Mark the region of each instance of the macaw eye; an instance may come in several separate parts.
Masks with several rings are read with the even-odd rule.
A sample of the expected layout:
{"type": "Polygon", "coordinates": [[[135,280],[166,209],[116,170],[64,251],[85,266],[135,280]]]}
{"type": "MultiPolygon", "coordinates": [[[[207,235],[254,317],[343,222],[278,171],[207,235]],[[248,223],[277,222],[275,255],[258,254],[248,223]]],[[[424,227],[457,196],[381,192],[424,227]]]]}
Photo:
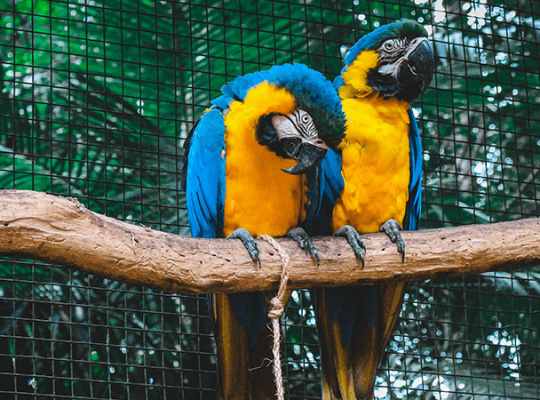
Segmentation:
{"type": "Polygon", "coordinates": [[[310,114],[305,111],[301,109],[297,109],[293,114],[295,117],[296,123],[309,129],[313,123],[312,116],[311,118],[310,114]]]}
{"type": "Polygon", "coordinates": [[[389,40],[383,43],[383,49],[386,51],[390,51],[394,50],[396,46],[394,40],[389,40]]]}

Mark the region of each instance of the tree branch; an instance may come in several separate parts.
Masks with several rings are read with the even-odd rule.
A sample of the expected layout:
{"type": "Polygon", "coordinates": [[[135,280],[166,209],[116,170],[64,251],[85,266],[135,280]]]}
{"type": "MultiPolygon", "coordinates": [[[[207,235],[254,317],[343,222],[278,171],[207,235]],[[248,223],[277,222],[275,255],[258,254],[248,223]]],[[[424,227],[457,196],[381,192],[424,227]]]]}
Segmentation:
{"type": "MultiPolygon", "coordinates": [[[[0,192],[0,255],[35,259],[69,266],[108,278],[142,285],[175,293],[206,293],[275,290],[278,286],[282,265],[278,254],[264,241],[258,239],[263,269],[253,263],[240,241],[223,239],[196,239],[169,234],[125,223],[90,211],[76,200],[30,191],[4,190],[0,192]]],[[[319,250],[321,258],[320,267],[290,239],[279,239],[280,246],[291,256],[289,288],[306,288],[318,286],[338,286],[389,281],[408,281],[473,274],[491,271],[516,269],[540,264],[540,218],[511,222],[483,225],[476,225],[401,233],[406,245],[406,258],[403,264],[394,244],[382,233],[364,235],[363,239],[367,249],[365,270],[358,263],[345,239],[334,237],[316,238],[313,243],[319,250]]]]}

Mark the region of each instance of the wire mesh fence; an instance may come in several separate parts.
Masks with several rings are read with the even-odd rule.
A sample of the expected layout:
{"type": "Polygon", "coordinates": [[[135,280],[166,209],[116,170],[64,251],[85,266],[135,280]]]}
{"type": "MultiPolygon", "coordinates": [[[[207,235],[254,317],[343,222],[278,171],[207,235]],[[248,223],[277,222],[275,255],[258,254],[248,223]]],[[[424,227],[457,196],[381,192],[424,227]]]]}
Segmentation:
{"type": "MultiPolygon", "coordinates": [[[[287,62],[304,63],[333,79],[340,72],[342,56],[357,39],[376,27],[403,17],[417,20],[428,29],[438,66],[430,89],[413,105],[423,138],[424,158],[422,228],[505,221],[540,215],[540,12],[535,2],[521,0],[493,1],[396,0],[380,1],[233,1],[7,0],[0,3],[0,187],[33,190],[74,197],[94,212],[175,234],[188,235],[185,200],[179,186],[184,137],[224,83],[237,76],[287,62]]],[[[217,398],[217,371],[212,329],[205,298],[162,293],[31,260],[1,258],[0,263],[0,389],[1,398],[196,399],[217,398]]],[[[540,399],[540,268],[531,268],[511,273],[502,272],[409,284],[401,316],[379,369],[375,398],[440,399],[540,399]]],[[[319,348],[314,316],[308,291],[295,292],[286,313],[284,363],[287,394],[290,399],[320,398],[319,348]]]]}

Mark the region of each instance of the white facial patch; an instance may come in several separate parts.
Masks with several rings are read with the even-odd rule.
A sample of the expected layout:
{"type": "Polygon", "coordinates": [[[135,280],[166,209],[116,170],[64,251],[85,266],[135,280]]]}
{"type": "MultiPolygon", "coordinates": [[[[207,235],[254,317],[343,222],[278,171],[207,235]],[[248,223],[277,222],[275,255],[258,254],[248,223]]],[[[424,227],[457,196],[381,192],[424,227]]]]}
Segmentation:
{"type": "Polygon", "coordinates": [[[400,68],[403,62],[408,60],[411,53],[415,51],[418,46],[423,42],[429,40],[425,37],[418,37],[409,42],[405,39],[390,39],[384,42],[379,49],[381,62],[388,60],[394,59],[406,49],[405,53],[394,62],[384,64],[377,71],[383,75],[389,75],[393,77],[397,80],[400,68]]]}
{"type": "Polygon", "coordinates": [[[283,115],[277,115],[272,118],[272,123],[277,132],[278,137],[280,140],[284,138],[301,138],[301,137],[298,131],[291,120],[287,117],[283,115]]]}
{"type": "Polygon", "coordinates": [[[309,113],[301,109],[299,109],[286,116],[282,115],[277,115],[272,118],[272,123],[277,132],[278,137],[280,140],[284,138],[299,138],[304,142],[306,142],[318,147],[328,149],[323,140],[319,139],[318,135],[318,131],[312,118],[309,113]]]}

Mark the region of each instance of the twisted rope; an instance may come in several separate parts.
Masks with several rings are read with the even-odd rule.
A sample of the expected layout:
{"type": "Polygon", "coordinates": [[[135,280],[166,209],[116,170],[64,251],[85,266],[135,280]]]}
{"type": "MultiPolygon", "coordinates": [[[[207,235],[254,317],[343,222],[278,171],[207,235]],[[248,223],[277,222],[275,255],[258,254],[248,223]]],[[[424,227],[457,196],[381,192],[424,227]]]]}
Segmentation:
{"type": "Polygon", "coordinates": [[[280,347],[280,326],[279,322],[284,310],[283,300],[286,290],[287,283],[289,276],[288,266],[289,264],[289,256],[283,250],[273,237],[266,235],[260,235],[260,238],[268,242],[278,253],[282,261],[283,267],[280,280],[280,284],[278,292],[270,301],[270,308],[268,316],[271,319],[273,335],[273,348],[274,364],[273,369],[277,392],[277,400],[284,400],[285,393],[284,389],[282,373],[280,347]]]}

